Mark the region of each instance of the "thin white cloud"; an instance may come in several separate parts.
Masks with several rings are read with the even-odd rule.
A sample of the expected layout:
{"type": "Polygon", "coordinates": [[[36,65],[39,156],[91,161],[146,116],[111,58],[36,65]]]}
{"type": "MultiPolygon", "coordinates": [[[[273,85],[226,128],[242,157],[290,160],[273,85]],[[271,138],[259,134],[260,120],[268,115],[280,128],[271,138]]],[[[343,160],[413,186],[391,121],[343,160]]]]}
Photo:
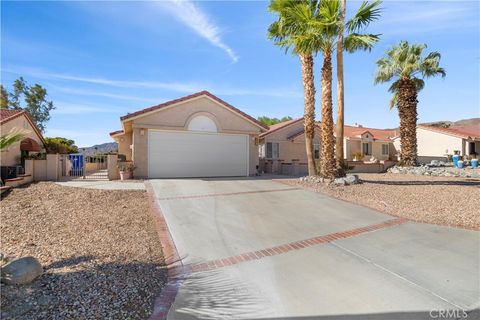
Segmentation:
{"type": "Polygon", "coordinates": [[[65,93],[69,93],[74,95],[91,96],[97,96],[115,99],[118,100],[122,100],[138,102],[140,101],[150,103],[156,103],[160,100],[162,100],[165,98],[147,98],[136,96],[118,94],[110,93],[103,91],[99,91],[87,89],[81,89],[59,86],[50,84],[49,87],[54,89],[65,93]]]}
{"type": "Polygon", "coordinates": [[[96,106],[87,104],[79,103],[74,104],[62,102],[54,102],[55,108],[52,112],[54,114],[72,115],[73,114],[84,114],[107,113],[119,113],[126,112],[127,109],[123,108],[106,105],[96,106]]]}
{"type": "Polygon", "coordinates": [[[158,2],[161,6],[175,17],[179,21],[184,24],[213,45],[225,51],[234,63],[238,61],[238,57],[234,50],[224,43],[220,35],[220,29],[202,9],[190,0],[174,0],[172,1],[166,1],[158,2]]]}
{"type": "MultiPolygon", "coordinates": [[[[214,94],[230,96],[263,96],[285,98],[297,98],[302,97],[302,92],[297,89],[287,88],[254,88],[256,89],[244,88],[219,87],[206,83],[191,83],[144,81],[116,80],[92,76],[94,77],[47,72],[26,67],[11,69],[5,69],[2,71],[18,74],[27,74],[38,78],[50,80],[62,80],[117,87],[126,88],[159,89],[188,94],[204,90],[208,90],[214,94]]],[[[58,86],[51,84],[52,87],[61,91],[68,93],[83,95],[91,95],[102,96],[117,99],[121,99],[133,101],[141,101],[157,103],[163,99],[144,98],[135,96],[122,95],[114,94],[103,91],[89,90],[58,86]]]]}

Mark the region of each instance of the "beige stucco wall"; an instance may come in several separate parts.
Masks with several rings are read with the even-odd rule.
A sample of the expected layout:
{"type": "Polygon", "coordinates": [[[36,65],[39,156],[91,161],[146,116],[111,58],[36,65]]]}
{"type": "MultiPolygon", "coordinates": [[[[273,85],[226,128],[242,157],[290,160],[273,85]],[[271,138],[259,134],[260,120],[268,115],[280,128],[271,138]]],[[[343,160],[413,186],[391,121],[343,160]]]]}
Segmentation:
{"type": "MultiPolygon", "coordinates": [[[[0,130],[0,136],[3,136],[7,134],[14,128],[26,130],[25,138],[30,138],[34,140],[39,143],[39,145],[43,147],[43,143],[40,138],[34,130],[30,123],[27,119],[25,115],[22,115],[1,125],[0,130]]],[[[20,164],[20,142],[19,142],[1,151],[0,158],[0,162],[1,166],[11,166],[20,164]]]]}
{"type": "Polygon", "coordinates": [[[255,174],[258,163],[258,146],[255,145],[255,139],[261,131],[261,129],[244,118],[206,97],[202,97],[189,101],[187,101],[177,106],[167,108],[132,120],[133,124],[133,131],[124,135],[124,142],[119,144],[119,153],[127,155],[127,160],[133,160],[136,167],[134,174],[135,177],[148,177],[148,129],[177,130],[181,131],[188,130],[188,125],[190,120],[197,115],[204,115],[209,117],[216,123],[219,133],[249,134],[249,174],[255,174]],[[130,144],[133,144],[132,157],[129,159],[128,152],[130,144]]]}
{"type": "Polygon", "coordinates": [[[456,150],[460,151],[461,155],[465,154],[463,139],[459,137],[456,137],[441,133],[428,130],[421,128],[417,128],[417,140],[418,156],[429,157],[443,157],[447,154],[453,155],[454,151],[456,150]]]}
{"type": "Polygon", "coordinates": [[[122,154],[126,156],[126,161],[131,161],[132,159],[132,149],[131,151],[130,147],[132,144],[132,132],[116,136],[115,137],[115,141],[117,142],[118,146],[118,154],[122,154]]]}
{"type": "MultiPolygon", "coordinates": [[[[301,163],[307,162],[305,139],[304,134],[299,135],[292,140],[288,140],[287,138],[302,131],[303,129],[303,120],[298,122],[267,135],[262,141],[262,146],[261,146],[263,154],[262,156],[266,157],[266,152],[265,148],[267,142],[278,143],[279,145],[279,159],[287,163],[291,163],[293,160],[297,160],[301,163]]],[[[314,143],[320,145],[320,136],[318,128],[315,132],[314,143]]]]}
{"type": "Polygon", "coordinates": [[[136,168],[134,171],[134,176],[138,178],[139,177],[148,177],[148,129],[144,129],[134,128],[133,131],[133,148],[132,153],[133,155],[132,160],[134,163],[136,168]]]}
{"type": "Polygon", "coordinates": [[[47,180],[47,160],[34,160],[33,163],[33,177],[34,181],[43,181],[47,180]]]}

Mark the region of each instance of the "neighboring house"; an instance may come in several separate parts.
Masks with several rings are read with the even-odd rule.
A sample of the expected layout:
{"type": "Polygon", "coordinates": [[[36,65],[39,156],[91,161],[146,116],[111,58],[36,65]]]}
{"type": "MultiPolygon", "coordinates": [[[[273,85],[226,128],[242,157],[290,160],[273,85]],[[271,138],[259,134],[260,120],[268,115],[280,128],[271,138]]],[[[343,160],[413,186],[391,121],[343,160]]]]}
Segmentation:
{"type": "MultiPolygon", "coordinates": [[[[304,133],[304,125],[303,118],[283,122],[269,127],[268,131],[260,135],[260,156],[261,170],[265,172],[269,172],[291,174],[307,174],[307,160],[304,133]]],[[[396,136],[396,131],[370,128],[366,128],[358,125],[356,126],[344,126],[344,152],[346,160],[353,160],[356,156],[357,160],[365,161],[369,161],[373,158],[380,161],[394,159],[397,151],[394,145],[394,140],[396,136]],[[359,158],[357,155],[363,155],[359,158]]],[[[320,156],[320,123],[315,124],[314,149],[314,156],[317,161],[320,156]]]]}
{"type": "Polygon", "coordinates": [[[417,125],[417,145],[419,161],[422,163],[426,163],[432,160],[446,160],[450,155],[457,154],[463,156],[478,156],[480,153],[480,125],[455,126],[444,128],[426,125],[417,125]]]}
{"type": "MultiPolygon", "coordinates": [[[[303,118],[291,120],[270,126],[267,132],[260,134],[259,148],[260,160],[260,171],[270,173],[301,174],[306,174],[308,171],[303,118]]],[[[314,153],[315,159],[319,159],[320,153],[320,129],[318,125],[315,125],[314,148],[314,153]]]]}
{"type": "Polygon", "coordinates": [[[27,112],[22,110],[0,109],[0,133],[2,137],[7,134],[14,128],[25,131],[24,139],[19,143],[17,143],[1,151],[0,163],[2,167],[11,166],[23,166],[24,158],[29,155],[41,152],[45,152],[45,147],[44,149],[45,142],[41,133],[35,125],[27,112]]]}
{"type": "Polygon", "coordinates": [[[111,137],[117,141],[119,154],[125,155],[126,159],[134,162],[136,177],[160,178],[183,177],[204,177],[243,176],[254,175],[257,171],[259,161],[258,152],[258,138],[261,133],[267,131],[268,127],[262,124],[255,119],[205,90],[191,95],[132,113],[121,117],[122,130],[110,133],[111,137]]]}
{"type": "Polygon", "coordinates": [[[394,143],[397,137],[397,132],[394,130],[367,128],[360,125],[350,126],[345,124],[344,129],[344,156],[346,160],[354,160],[355,156],[357,160],[368,161],[373,158],[377,160],[396,160],[396,155],[399,150],[396,148],[394,143]],[[360,159],[356,154],[364,156],[360,159]]]}

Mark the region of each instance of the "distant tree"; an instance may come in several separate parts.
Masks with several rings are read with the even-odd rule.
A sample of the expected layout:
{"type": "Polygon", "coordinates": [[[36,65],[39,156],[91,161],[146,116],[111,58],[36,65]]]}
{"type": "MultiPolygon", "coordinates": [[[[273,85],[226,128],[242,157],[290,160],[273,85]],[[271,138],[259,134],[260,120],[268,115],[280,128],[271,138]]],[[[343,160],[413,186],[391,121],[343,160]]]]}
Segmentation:
{"type": "Polygon", "coordinates": [[[287,121],[292,120],[292,117],[288,116],[283,117],[279,119],[277,118],[270,118],[266,116],[260,116],[259,118],[258,116],[258,121],[269,126],[272,125],[283,122],[287,121]]]}
{"type": "Polygon", "coordinates": [[[60,137],[50,138],[52,137],[47,137],[46,139],[45,137],[46,147],[47,153],[56,153],[63,154],[78,153],[78,148],[73,140],[68,139],[60,137]]]}
{"type": "Polygon", "coordinates": [[[47,90],[37,83],[32,86],[27,85],[24,79],[21,77],[13,82],[13,92],[9,93],[2,86],[1,98],[2,96],[2,109],[4,106],[4,102],[8,109],[23,109],[29,113],[38,129],[43,133],[45,130],[45,125],[50,119],[50,111],[55,108],[52,101],[46,101],[47,90]],[[20,103],[23,99],[24,104],[20,103]]]}
{"type": "Polygon", "coordinates": [[[4,85],[0,85],[0,108],[3,109],[7,109],[8,107],[8,94],[6,90],[3,86],[4,85]]]}

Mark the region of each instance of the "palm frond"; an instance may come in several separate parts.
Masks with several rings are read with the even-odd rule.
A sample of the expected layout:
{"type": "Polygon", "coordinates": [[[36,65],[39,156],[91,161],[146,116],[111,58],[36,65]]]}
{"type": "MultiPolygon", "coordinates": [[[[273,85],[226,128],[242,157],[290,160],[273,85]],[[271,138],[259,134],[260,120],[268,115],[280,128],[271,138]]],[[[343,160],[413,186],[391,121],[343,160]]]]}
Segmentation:
{"type": "Polygon", "coordinates": [[[4,136],[0,138],[0,149],[2,150],[22,140],[26,133],[25,131],[14,128],[9,133],[4,136]]]}
{"type": "Polygon", "coordinates": [[[366,1],[364,1],[352,19],[348,20],[346,24],[346,28],[349,33],[356,33],[365,28],[373,21],[378,19],[382,10],[379,6],[383,1],[377,0],[370,3],[366,1]]]}
{"type": "Polygon", "coordinates": [[[344,46],[345,50],[351,53],[358,50],[370,51],[373,47],[379,40],[380,35],[370,34],[362,34],[354,33],[346,36],[344,42],[344,46]]]}
{"type": "Polygon", "coordinates": [[[422,90],[424,88],[425,84],[424,80],[414,77],[412,79],[415,84],[417,92],[422,90]]]}
{"type": "Polygon", "coordinates": [[[394,108],[396,106],[397,102],[397,94],[396,92],[392,95],[392,99],[391,97],[389,104],[389,108],[390,110],[394,108]]]}

